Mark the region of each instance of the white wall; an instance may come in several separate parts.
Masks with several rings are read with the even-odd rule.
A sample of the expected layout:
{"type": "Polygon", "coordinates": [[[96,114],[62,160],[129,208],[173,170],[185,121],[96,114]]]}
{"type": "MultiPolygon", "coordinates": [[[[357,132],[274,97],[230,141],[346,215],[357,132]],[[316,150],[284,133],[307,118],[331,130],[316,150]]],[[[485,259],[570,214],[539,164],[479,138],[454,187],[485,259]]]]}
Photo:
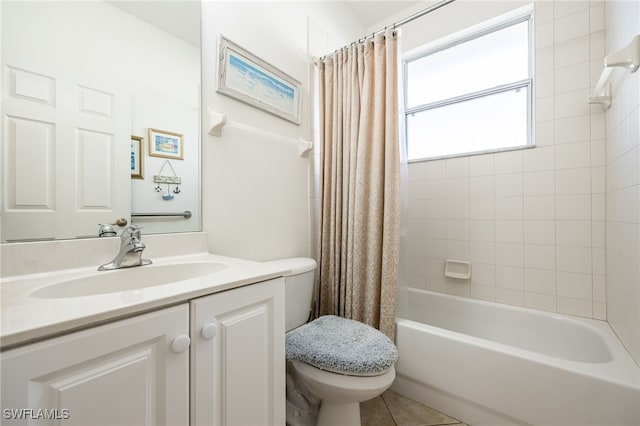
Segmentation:
{"type": "Polygon", "coordinates": [[[209,234],[209,248],[212,252],[258,260],[265,260],[293,256],[309,256],[312,250],[310,199],[310,182],[312,153],[307,157],[298,156],[297,138],[312,139],[310,118],[311,104],[310,79],[311,69],[309,55],[317,55],[333,43],[348,43],[361,33],[362,29],[343,4],[331,2],[221,2],[203,2],[203,121],[205,129],[203,135],[203,228],[209,234]],[[217,73],[216,50],[220,33],[303,83],[302,122],[299,126],[215,92],[217,73]],[[223,128],[221,138],[206,134],[207,109],[227,115],[228,124],[223,128]]]}
{"type": "MultiPolygon", "coordinates": [[[[600,106],[588,106],[586,99],[599,75],[604,54],[604,2],[550,1],[535,3],[535,148],[515,151],[416,163],[409,165],[410,183],[408,285],[440,292],[606,320],[605,221],[605,139],[604,113],[600,106]],[[449,279],[443,276],[445,258],[472,261],[472,278],[469,282],[449,279]]],[[[486,19],[489,12],[519,7],[521,3],[504,2],[500,3],[460,1],[406,25],[405,36],[417,37],[421,32],[415,28],[456,28],[486,19]]],[[[413,48],[419,44],[412,38],[402,44],[413,48]]]]}
{"type": "MultiPolygon", "coordinates": [[[[624,70],[616,69],[612,76],[613,103],[611,108],[606,114],[606,131],[607,135],[606,148],[607,179],[606,190],[606,258],[607,280],[607,319],[635,360],[640,366],[640,72],[631,74],[624,70]]],[[[611,52],[627,45],[636,34],[640,34],[640,3],[633,1],[606,2],[606,52],[611,52]]]]}

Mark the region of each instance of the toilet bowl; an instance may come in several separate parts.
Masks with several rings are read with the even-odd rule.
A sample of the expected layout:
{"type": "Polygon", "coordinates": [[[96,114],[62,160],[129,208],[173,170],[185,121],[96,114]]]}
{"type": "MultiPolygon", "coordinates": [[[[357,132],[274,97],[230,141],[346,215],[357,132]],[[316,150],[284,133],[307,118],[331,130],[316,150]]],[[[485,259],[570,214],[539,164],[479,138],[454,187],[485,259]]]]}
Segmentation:
{"type": "Polygon", "coordinates": [[[312,258],[293,258],[274,261],[280,268],[290,270],[285,276],[285,318],[287,333],[287,424],[291,426],[351,426],[360,426],[360,402],[375,398],[391,386],[395,377],[394,363],[397,358],[397,350],[391,341],[379,331],[356,321],[327,315],[308,323],[311,311],[316,263],[312,258]]]}
{"type": "Polygon", "coordinates": [[[306,363],[298,361],[290,361],[299,379],[304,382],[308,389],[321,400],[316,425],[321,426],[338,425],[345,426],[349,425],[360,426],[361,422],[359,403],[372,399],[378,396],[391,386],[395,378],[395,370],[393,366],[383,374],[376,376],[355,376],[335,373],[319,369],[306,363]]]}

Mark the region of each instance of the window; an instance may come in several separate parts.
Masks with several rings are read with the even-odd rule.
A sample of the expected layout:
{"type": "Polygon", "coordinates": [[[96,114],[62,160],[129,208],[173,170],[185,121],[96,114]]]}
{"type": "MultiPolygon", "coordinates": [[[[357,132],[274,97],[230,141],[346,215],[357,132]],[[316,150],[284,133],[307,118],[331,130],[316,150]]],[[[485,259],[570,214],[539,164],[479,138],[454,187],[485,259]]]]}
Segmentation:
{"type": "Polygon", "coordinates": [[[454,41],[417,57],[404,59],[405,119],[408,159],[413,161],[529,146],[532,142],[532,53],[531,14],[454,41]]]}

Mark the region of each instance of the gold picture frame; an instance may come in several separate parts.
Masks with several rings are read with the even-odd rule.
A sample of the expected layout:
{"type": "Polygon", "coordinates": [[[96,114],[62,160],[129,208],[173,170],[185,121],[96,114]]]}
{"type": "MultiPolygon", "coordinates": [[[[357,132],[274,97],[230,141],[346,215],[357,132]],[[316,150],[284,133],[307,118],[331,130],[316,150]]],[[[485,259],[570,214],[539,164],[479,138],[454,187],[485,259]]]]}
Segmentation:
{"type": "Polygon", "coordinates": [[[131,154],[130,158],[131,178],[134,179],[144,179],[144,150],[143,137],[131,135],[131,154]]]}
{"type": "Polygon", "coordinates": [[[162,130],[151,128],[148,129],[149,143],[149,155],[151,156],[179,160],[183,160],[183,134],[162,130]]]}

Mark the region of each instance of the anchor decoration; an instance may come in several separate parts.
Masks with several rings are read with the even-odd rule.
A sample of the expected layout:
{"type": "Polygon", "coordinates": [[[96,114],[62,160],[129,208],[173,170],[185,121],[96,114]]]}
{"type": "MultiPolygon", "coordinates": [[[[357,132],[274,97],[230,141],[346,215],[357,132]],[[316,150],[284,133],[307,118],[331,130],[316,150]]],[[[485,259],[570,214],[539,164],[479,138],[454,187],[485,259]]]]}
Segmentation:
{"type": "Polygon", "coordinates": [[[154,189],[156,192],[161,193],[162,199],[166,201],[174,200],[174,194],[180,194],[181,192],[179,185],[181,185],[181,178],[177,174],[174,169],[169,160],[165,160],[160,170],[158,175],[154,175],[154,181],[157,185],[154,189]],[[168,165],[172,172],[173,176],[166,175],[162,175],[163,169],[168,165]],[[159,184],[166,184],[166,190],[165,192],[159,184]],[[173,190],[170,189],[173,184],[173,190]]]}

